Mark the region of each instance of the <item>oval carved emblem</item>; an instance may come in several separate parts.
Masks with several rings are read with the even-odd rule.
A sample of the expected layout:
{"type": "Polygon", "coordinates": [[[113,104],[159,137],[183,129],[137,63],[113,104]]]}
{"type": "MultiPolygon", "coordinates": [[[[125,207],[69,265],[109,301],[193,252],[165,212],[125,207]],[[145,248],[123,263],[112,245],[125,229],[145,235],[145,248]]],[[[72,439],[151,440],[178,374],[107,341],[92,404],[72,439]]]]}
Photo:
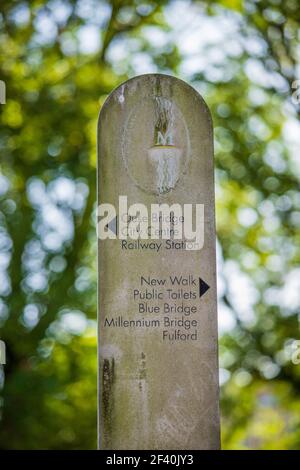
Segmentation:
{"type": "Polygon", "coordinates": [[[181,176],[185,172],[189,158],[189,136],[184,117],[174,102],[160,96],[145,99],[135,105],[126,122],[122,142],[122,155],[126,169],[132,180],[140,189],[153,194],[164,194],[175,188],[181,176]]]}

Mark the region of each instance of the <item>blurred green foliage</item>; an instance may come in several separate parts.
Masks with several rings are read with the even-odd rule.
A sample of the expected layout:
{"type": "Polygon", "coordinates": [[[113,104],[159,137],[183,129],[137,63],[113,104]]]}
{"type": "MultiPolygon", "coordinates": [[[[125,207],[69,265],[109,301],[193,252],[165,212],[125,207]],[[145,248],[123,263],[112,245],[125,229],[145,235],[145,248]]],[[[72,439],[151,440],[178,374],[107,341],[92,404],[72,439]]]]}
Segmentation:
{"type": "MultiPolygon", "coordinates": [[[[0,148],[0,337],[7,344],[7,364],[0,372],[0,449],[91,449],[96,447],[96,243],[94,215],[95,202],[96,123],[99,110],[110,90],[136,72],[135,58],[148,59],[152,70],[179,75],[184,58],[167,17],[178,2],[126,0],[60,0],[0,0],[0,78],[7,84],[7,104],[1,105],[0,148]],[[114,58],[111,47],[123,43],[123,53],[114,58]],[[83,40],[87,25],[93,25],[93,36],[83,40]],[[100,46],[94,52],[83,47],[93,41],[100,46]],[[158,45],[156,39],[162,31],[169,39],[158,45]]],[[[300,449],[300,366],[292,363],[293,341],[299,339],[300,220],[299,165],[286,135],[299,115],[299,106],[290,99],[299,68],[299,38],[300,10],[297,0],[207,0],[185,1],[186,9],[193,8],[199,18],[232,18],[237,24],[236,41],[221,67],[194,69],[186,78],[202,92],[212,111],[215,128],[217,198],[217,223],[220,258],[220,324],[227,318],[220,344],[222,430],[223,448],[300,449]]]]}

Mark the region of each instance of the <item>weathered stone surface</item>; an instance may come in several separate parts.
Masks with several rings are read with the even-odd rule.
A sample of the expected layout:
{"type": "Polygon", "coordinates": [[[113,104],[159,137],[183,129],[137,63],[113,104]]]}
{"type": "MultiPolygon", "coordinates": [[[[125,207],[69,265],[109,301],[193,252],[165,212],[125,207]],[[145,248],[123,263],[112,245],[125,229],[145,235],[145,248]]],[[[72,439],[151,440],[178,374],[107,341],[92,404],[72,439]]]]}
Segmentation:
{"type": "Polygon", "coordinates": [[[195,90],[180,80],[164,75],[152,74],[133,78],[118,88],[109,96],[101,111],[98,134],[98,203],[112,203],[117,209],[120,195],[128,196],[128,204],[143,203],[149,208],[154,203],[204,204],[204,247],[200,250],[187,250],[181,247],[169,249],[166,240],[99,240],[99,425],[100,449],[218,449],[219,444],[216,272],[215,259],[215,234],[212,125],[209,111],[203,100],[195,90]],[[188,330],[181,326],[168,327],[169,320],[197,321],[188,330]],[[172,285],[175,276],[188,281],[172,285]],[[185,335],[186,339],[175,338],[177,329],[185,335]],[[141,243],[158,243],[143,249],[141,243]],[[179,312],[169,312],[170,307],[179,308],[179,312]],[[152,299],[139,299],[147,293],[152,299]],[[160,292],[164,298],[154,298],[160,292]],[[135,325],[138,319],[143,325],[135,325]],[[178,298],[167,298],[171,294],[178,298]],[[134,245],[129,250],[129,242],[134,245]]]}

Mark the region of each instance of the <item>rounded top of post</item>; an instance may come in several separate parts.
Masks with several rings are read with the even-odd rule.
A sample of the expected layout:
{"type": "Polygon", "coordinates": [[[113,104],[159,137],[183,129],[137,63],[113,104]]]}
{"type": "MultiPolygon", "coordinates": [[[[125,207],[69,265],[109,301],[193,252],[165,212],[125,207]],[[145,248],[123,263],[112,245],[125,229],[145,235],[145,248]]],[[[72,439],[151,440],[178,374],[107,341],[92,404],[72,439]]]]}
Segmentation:
{"type": "Polygon", "coordinates": [[[137,76],[128,80],[120,85],[108,96],[100,112],[98,130],[98,143],[102,150],[98,152],[98,163],[100,158],[109,158],[115,153],[118,157],[118,165],[124,165],[125,169],[133,184],[145,193],[156,195],[163,195],[180,188],[180,182],[192,167],[192,161],[202,160],[202,168],[209,163],[204,155],[213,155],[212,121],[209,109],[200,94],[191,86],[182,80],[172,76],[154,73],[137,76]]]}
{"type": "Polygon", "coordinates": [[[125,103],[125,91],[127,90],[132,93],[135,93],[139,87],[144,86],[151,90],[158,96],[164,96],[163,91],[164,88],[169,88],[172,96],[172,89],[183,90],[188,94],[193,95],[195,99],[197,99],[202,109],[205,113],[207,118],[212,125],[212,119],[210,109],[202,96],[195,88],[185,81],[181,79],[171,75],[159,73],[149,73],[135,76],[123,82],[111,91],[101,107],[99,115],[98,124],[100,124],[101,118],[111,101],[117,99],[117,100],[121,106],[125,103]]]}

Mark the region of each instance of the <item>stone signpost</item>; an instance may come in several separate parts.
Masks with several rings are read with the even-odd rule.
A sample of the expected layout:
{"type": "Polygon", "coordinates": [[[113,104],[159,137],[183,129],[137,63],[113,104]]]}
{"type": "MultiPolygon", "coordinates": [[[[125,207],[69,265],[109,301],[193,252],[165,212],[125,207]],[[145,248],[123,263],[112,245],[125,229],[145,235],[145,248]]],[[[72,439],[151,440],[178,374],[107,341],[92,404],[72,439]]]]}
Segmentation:
{"type": "Polygon", "coordinates": [[[99,361],[99,448],[104,449],[218,449],[220,444],[219,428],[217,305],[216,285],[213,138],[212,122],[209,110],[200,95],[186,83],[173,77],[159,74],[150,74],[133,78],[114,90],[106,101],[100,113],[98,135],[98,279],[99,361]]]}

